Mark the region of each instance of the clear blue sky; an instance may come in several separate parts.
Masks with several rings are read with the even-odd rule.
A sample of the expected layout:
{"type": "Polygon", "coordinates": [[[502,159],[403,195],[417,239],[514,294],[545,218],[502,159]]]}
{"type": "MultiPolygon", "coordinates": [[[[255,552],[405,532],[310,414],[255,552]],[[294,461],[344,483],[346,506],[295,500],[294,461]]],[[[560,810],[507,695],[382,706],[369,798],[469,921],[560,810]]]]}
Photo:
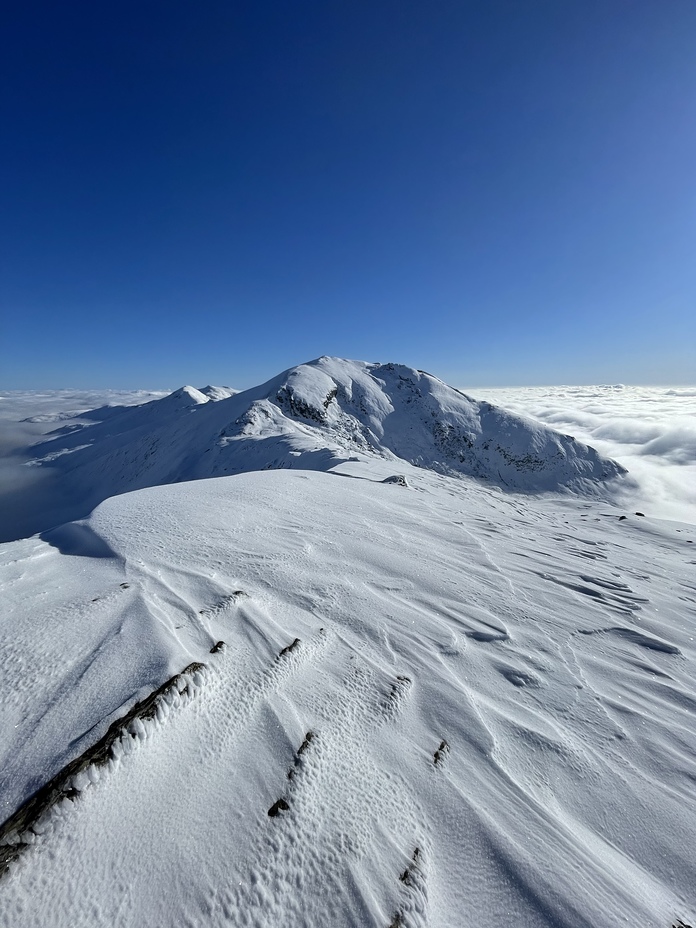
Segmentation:
{"type": "Polygon", "coordinates": [[[696,382],[696,2],[689,0],[298,0],[63,2],[26,2],[5,6],[0,44],[0,388],[151,387],[213,382],[245,387],[320,353],[407,363],[468,386],[568,382],[696,382]]]}

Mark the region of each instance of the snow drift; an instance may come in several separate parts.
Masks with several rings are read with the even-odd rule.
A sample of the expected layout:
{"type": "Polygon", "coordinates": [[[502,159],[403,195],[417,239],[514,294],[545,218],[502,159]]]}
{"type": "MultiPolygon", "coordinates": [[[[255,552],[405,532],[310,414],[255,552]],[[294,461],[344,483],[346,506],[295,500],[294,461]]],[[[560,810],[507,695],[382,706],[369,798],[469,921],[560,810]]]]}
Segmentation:
{"type": "Polygon", "coordinates": [[[71,779],[46,815],[17,837],[29,847],[5,849],[10,869],[0,880],[1,928],[126,928],[180,925],[192,928],[464,928],[605,928],[694,924],[696,875],[694,567],[695,527],[658,522],[579,498],[525,497],[400,463],[405,481],[386,482],[393,464],[374,456],[324,473],[281,470],[147,489],[105,501],[84,524],[0,547],[0,667],[0,804],[9,823],[27,799],[67,769],[71,779]],[[177,690],[152,719],[128,724],[138,705],[191,664],[206,664],[194,700],[177,690]],[[110,733],[119,733],[104,764],[74,771],[110,733]]]}

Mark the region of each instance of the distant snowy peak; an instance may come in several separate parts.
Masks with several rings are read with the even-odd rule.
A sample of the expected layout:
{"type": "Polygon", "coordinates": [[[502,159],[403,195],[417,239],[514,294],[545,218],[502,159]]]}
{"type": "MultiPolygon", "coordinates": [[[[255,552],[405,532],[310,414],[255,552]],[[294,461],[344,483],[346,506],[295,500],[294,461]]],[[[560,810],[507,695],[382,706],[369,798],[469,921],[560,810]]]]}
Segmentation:
{"type": "Polygon", "coordinates": [[[345,460],[377,456],[395,462],[401,461],[449,475],[464,475],[519,492],[566,491],[597,495],[610,480],[626,472],[619,465],[578,441],[490,404],[474,400],[427,373],[396,364],[378,364],[324,357],[288,370],[256,388],[224,397],[222,388],[185,386],[169,395],[137,407],[109,407],[83,416],[95,423],[84,427],[59,429],[37,448],[36,462],[62,472],[67,487],[80,502],[79,518],[108,496],[144,487],[273,468],[328,470],[345,460]]]}
{"type": "Polygon", "coordinates": [[[344,447],[396,456],[413,464],[444,472],[456,472],[492,481],[511,488],[526,491],[552,490],[567,487],[586,490],[591,483],[604,482],[625,473],[624,468],[574,439],[485,402],[476,401],[425,372],[396,364],[372,364],[325,357],[287,371],[275,392],[265,398],[279,407],[285,418],[308,424],[344,447]]]}
{"type": "Polygon", "coordinates": [[[240,391],[228,386],[219,386],[209,385],[202,388],[198,391],[213,401],[218,401],[229,398],[240,392],[240,391]]]}
{"type": "Polygon", "coordinates": [[[186,407],[205,404],[209,401],[210,397],[203,392],[191,386],[184,386],[156,402],[170,407],[175,406],[186,407]]]}

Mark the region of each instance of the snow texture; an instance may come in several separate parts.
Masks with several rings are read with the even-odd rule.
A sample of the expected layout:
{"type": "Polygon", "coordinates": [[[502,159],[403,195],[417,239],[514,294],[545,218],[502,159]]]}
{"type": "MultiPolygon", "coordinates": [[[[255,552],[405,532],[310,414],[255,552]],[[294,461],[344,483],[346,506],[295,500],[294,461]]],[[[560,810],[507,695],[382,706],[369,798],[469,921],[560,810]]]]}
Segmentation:
{"type": "Polygon", "coordinates": [[[236,926],[477,925],[566,926],[665,925],[694,918],[696,807],[693,527],[657,522],[582,500],[523,497],[403,465],[409,488],[387,484],[387,462],[345,464],[331,473],[276,471],[149,489],[107,501],[80,525],[2,547],[2,805],[7,817],[139,699],[195,660],[209,667],[197,699],[148,723],[120,755],[78,784],[79,799],[59,804],[35,827],[31,845],[0,882],[1,926],[236,926]]]}

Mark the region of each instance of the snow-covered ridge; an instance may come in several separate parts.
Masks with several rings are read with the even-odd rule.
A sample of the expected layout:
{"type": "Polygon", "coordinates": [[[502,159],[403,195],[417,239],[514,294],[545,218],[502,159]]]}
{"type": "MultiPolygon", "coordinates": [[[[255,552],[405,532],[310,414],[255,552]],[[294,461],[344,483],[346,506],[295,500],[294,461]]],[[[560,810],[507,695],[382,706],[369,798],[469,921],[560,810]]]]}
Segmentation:
{"type": "Polygon", "coordinates": [[[544,426],[484,402],[474,400],[428,373],[396,364],[378,364],[324,357],[286,371],[260,386],[235,394],[225,388],[184,387],[165,397],[138,407],[106,407],[90,416],[97,421],[90,426],[64,426],[38,447],[35,464],[59,469],[80,500],[84,513],[111,495],[150,486],[272,468],[327,470],[342,461],[375,457],[402,461],[442,473],[468,475],[518,492],[563,491],[596,494],[609,481],[625,473],[624,468],[585,445],[544,426]]]}
{"type": "Polygon", "coordinates": [[[145,925],[420,928],[498,928],[601,928],[693,925],[696,877],[694,567],[695,526],[666,522],[593,498],[620,469],[580,443],[452,389],[430,375],[404,367],[323,359],[290,370],[247,393],[213,400],[213,390],[188,387],[138,408],[103,407],[60,425],[27,473],[54,473],[85,509],[109,495],[88,517],[0,547],[0,880],[0,928],[128,928],[145,925]]]}
{"type": "Polygon", "coordinates": [[[157,925],[335,928],[500,928],[628,928],[694,925],[696,775],[693,526],[665,523],[581,498],[522,497],[403,464],[407,487],[392,481],[393,463],[375,456],[325,473],[275,470],[142,490],[105,501],[85,522],[0,547],[0,819],[11,830],[42,787],[64,784],[50,810],[16,836],[30,846],[1,849],[10,866],[0,881],[0,928],[123,928],[157,925]],[[128,717],[185,666],[208,666],[190,709],[130,726],[128,717]],[[121,732],[105,764],[64,778],[111,741],[109,733],[121,732]]]}

